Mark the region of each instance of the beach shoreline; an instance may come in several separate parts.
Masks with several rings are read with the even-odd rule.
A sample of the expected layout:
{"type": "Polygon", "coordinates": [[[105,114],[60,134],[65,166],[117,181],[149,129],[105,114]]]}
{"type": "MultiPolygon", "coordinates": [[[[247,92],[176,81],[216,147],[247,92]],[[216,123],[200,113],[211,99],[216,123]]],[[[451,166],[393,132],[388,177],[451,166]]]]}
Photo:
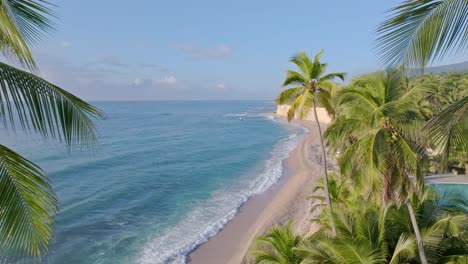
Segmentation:
{"type": "Polygon", "coordinates": [[[293,121],[298,122],[309,130],[303,139],[283,162],[286,173],[284,177],[266,192],[252,197],[241,207],[236,215],[220,232],[189,254],[187,263],[198,264],[224,263],[229,264],[249,263],[245,257],[254,238],[262,233],[271,226],[286,223],[291,219],[295,219],[295,232],[307,233],[310,229],[310,219],[315,216],[309,212],[312,202],[306,198],[312,194],[313,186],[321,175],[320,152],[320,140],[317,134],[316,123],[308,121],[293,121]]]}

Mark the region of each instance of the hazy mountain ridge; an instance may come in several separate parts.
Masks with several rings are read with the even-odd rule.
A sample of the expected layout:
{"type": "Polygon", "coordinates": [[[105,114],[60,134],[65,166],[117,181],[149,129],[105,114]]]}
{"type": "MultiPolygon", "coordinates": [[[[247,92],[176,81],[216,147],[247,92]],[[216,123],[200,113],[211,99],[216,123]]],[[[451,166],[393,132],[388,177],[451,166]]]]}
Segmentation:
{"type": "MultiPolygon", "coordinates": [[[[428,74],[431,73],[436,74],[440,74],[454,72],[468,72],[468,61],[464,62],[446,65],[431,67],[429,67],[424,70],[424,74],[428,74]]],[[[412,70],[408,70],[410,75],[417,76],[417,75],[421,75],[422,73],[421,69],[410,69],[412,70]]]]}

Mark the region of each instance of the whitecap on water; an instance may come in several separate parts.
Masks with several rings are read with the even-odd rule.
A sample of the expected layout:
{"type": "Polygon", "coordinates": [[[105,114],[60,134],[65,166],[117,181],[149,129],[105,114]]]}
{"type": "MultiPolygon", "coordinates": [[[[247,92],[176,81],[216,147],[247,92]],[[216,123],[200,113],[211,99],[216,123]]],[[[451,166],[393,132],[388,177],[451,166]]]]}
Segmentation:
{"type": "Polygon", "coordinates": [[[225,188],[212,193],[210,198],[190,211],[183,219],[173,226],[161,233],[155,235],[144,247],[137,257],[136,263],[146,264],[153,263],[171,263],[173,264],[186,263],[187,255],[198,246],[208,241],[208,239],[217,234],[229,221],[233,219],[241,206],[252,196],[263,192],[268,189],[280,179],[283,173],[282,161],[289,156],[289,154],[301,139],[300,135],[294,134],[276,144],[270,154],[270,158],[264,162],[263,168],[253,179],[241,186],[230,189],[225,188]]]}

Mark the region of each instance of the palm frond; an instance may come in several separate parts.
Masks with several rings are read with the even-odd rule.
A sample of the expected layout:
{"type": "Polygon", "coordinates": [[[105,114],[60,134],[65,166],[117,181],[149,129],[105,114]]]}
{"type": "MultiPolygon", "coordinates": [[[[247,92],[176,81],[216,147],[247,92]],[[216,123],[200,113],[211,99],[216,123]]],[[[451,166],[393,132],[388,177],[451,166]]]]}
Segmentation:
{"type": "Polygon", "coordinates": [[[452,52],[459,53],[465,53],[468,42],[468,4],[466,0],[406,0],[401,4],[390,10],[390,17],[377,28],[378,37],[376,43],[377,47],[377,51],[381,54],[380,58],[383,63],[390,66],[405,65],[408,67],[419,67],[423,68],[433,61],[441,58],[445,55],[452,52]]]}
{"type": "Polygon", "coordinates": [[[389,263],[391,264],[395,264],[402,263],[411,259],[415,257],[416,255],[416,243],[413,235],[407,234],[402,234],[398,240],[389,263]]]}
{"type": "Polygon", "coordinates": [[[318,80],[326,70],[327,64],[319,62],[324,53],[324,50],[322,49],[315,55],[314,60],[310,65],[309,72],[309,77],[311,80],[314,79],[318,80]]]}
{"type": "Polygon", "coordinates": [[[294,56],[290,59],[290,62],[293,62],[301,71],[304,76],[309,76],[310,72],[309,71],[310,68],[312,63],[307,55],[303,50],[296,55],[294,56]]]}
{"type": "Polygon", "coordinates": [[[0,98],[2,103],[0,106],[0,121],[6,129],[16,129],[19,123],[21,128],[27,132],[34,132],[39,133],[46,139],[56,139],[64,142],[70,147],[77,145],[88,147],[97,142],[96,130],[92,119],[102,117],[102,113],[92,106],[77,97],[58,87],[34,75],[2,63],[0,63],[0,98]]]}
{"type": "Polygon", "coordinates": [[[53,220],[53,215],[57,208],[57,200],[51,189],[49,182],[43,171],[37,166],[6,147],[0,145],[0,246],[4,254],[15,253],[20,253],[30,255],[38,255],[45,250],[52,235],[51,225],[53,220]]]}
{"type": "Polygon", "coordinates": [[[330,73],[323,76],[319,79],[319,82],[325,81],[329,81],[334,79],[337,78],[341,79],[343,82],[346,74],[345,72],[338,72],[336,73],[330,73]]]}
{"type": "Polygon", "coordinates": [[[34,44],[41,40],[43,35],[53,29],[53,25],[50,19],[54,14],[50,8],[51,4],[45,1],[39,0],[1,0],[0,5],[0,35],[2,36],[0,42],[0,48],[7,57],[13,59],[17,59],[20,64],[34,70],[36,69],[32,54],[27,44],[34,44]]]}
{"type": "Polygon", "coordinates": [[[283,91],[279,94],[275,101],[279,105],[288,103],[295,100],[303,91],[305,89],[302,87],[293,87],[295,88],[290,88],[283,91]]]}
{"type": "Polygon", "coordinates": [[[283,83],[282,86],[295,85],[301,86],[307,83],[308,83],[308,81],[304,76],[297,72],[289,70],[287,70],[286,73],[286,79],[283,83]]]}
{"type": "Polygon", "coordinates": [[[454,103],[434,117],[429,120],[423,128],[426,135],[427,139],[433,141],[436,146],[442,150],[442,166],[446,168],[447,161],[450,155],[457,151],[461,153],[464,157],[468,157],[468,96],[465,97],[454,103]]]}
{"type": "Polygon", "coordinates": [[[269,229],[264,236],[256,237],[249,254],[252,258],[254,263],[283,263],[298,264],[302,262],[302,258],[296,254],[293,250],[296,247],[302,242],[303,238],[304,237],[293,234],[293,222],[291,221],[285,226],[275,226],[269,229]]]}

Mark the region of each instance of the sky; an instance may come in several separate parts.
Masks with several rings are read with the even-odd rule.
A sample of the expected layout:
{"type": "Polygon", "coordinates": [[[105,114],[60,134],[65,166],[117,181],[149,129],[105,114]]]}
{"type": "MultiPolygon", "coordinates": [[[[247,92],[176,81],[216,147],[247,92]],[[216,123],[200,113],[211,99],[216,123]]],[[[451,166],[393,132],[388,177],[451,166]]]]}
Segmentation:
{"type": "MultiPolygon", "coordinates": [[[[302,50],[312,55],[324,48],[323,61],[328,63],[328,71],[343,71],[348,73],[347,79],[379,68],[373,48],[375,27],[386,17],[385,11],[398,4],[401,0],[361,0],[357,1],[337,0],[269,0],[231,1],[209,0],[186,1],[178,0],[163,1],[155,0],[100,0],[60,1],[56,0],[54,9],[57,17],[55,31],[32,49],[42,77],[87,100],[235,100],[252,99],[271,100],[280,92],[286,69],[295,69],[288,61],[291,56],[302,50]]],[[[468,58],[452,57],[440,63],[445,64],[464,61],[468,58]]]]}

